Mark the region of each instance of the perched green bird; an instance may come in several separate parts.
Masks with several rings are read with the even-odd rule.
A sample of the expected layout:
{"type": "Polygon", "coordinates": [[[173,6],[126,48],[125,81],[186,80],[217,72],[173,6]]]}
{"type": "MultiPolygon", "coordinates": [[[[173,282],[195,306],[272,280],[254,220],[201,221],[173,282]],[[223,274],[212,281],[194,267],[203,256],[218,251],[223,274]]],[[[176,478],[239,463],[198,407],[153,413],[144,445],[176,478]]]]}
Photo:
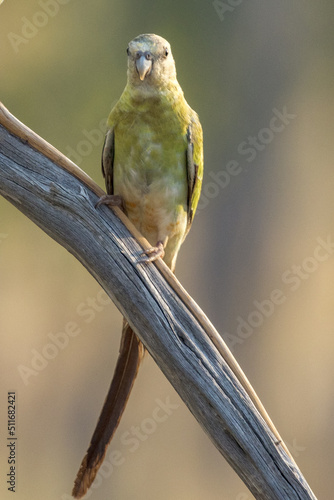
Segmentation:
{"type": "MultiPolygon", "coordinates": [[[[200,195],[203,171],[203,148],[202,129],[197,115],[187,103],[176,76],[175,64],[169,43],[161,37],[153,34],[142,34],[131,41],[127,47],[128,61],[127,84],[119,100],[108,117],[108,130],[103,148],[102,167],[108,194],[98,202],[112,205],[121,204],[130,220],[152,245],[141,260],[149,262],[161,257],[173,272],[178,252],[190,228],[200,195]]],[[[113,379],[88,451],[81,465],[72,494],[76,498],[81,498],[93,481],[106,453],[106,449],[117,427],[126,404],[145,348],[124,319],[121,347],[113,379]]]]}

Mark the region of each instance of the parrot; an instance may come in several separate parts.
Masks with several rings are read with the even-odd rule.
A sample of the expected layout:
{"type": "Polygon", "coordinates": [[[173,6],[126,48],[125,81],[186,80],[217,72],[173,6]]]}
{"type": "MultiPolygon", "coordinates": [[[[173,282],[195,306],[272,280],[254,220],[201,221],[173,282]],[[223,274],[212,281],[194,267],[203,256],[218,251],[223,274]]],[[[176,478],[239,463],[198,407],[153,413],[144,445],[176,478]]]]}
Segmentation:
{"type": "MultiPolygon", "coordinates": [[[[98,201],[97,205],[120,206],[134,225],[152,246],[141,255],[138,262],[147,264],[161,257],[173,273],[179,250],[191,226],[200,196],[203,174],[203,132],[197,113],[188,105],[176,75],[176,69],[170,45],[166,39],[154,34],[142,34],[133,39],[127,46],[127,83],[121,96],[111,111],[107,121],[107,129],[102,155],[102,168],[107,194],[98,201]]],[[[115,370],[107,396],[89,447],[79,469],[72,492],[73,498],[82,498],[90,487],[104,458],[107,448],[119,424],[145,352],[145,348],[124,317],[120,350],[115,370]]]]}

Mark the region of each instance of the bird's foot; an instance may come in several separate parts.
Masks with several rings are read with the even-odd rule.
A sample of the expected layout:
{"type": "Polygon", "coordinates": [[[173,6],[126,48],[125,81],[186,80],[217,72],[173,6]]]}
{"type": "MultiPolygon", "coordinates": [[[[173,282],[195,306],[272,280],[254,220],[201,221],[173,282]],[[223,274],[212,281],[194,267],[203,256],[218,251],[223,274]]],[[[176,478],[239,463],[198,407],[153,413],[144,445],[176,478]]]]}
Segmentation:
{"type": "Polygon", "coordinates": [[[164,245],[163,241],[158,241],[156,246],[148,249],[143,252],[140,257],[142,257],[136,262],[141,263],[145,263],[152,262],[158,259],[159,258],[163,258],[165,254],[164,245]]]}
{"type": "Polygon", "coordinates": [[[101,197],[98,201],[95,206],[95,208],[99,207],[101,205],[106,205],[110,207],[116,207],[114,206],[120,207],[123,212],[125,212],[125,208],[122,196],[118,195],[110,195],[106,194],[101,197]]]}

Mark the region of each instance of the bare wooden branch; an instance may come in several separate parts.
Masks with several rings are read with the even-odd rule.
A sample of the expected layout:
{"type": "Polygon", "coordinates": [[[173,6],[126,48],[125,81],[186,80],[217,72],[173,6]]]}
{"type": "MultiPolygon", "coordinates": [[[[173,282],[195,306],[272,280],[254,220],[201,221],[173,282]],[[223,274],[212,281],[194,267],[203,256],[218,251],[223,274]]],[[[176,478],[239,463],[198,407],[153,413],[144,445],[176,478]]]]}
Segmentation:
{"type": "Polygon", "coordinates": [[[136,263],[139,255],[149,245],[117,207],[113,211],[104,206],[95,209],[96,202],[104,192],[82,171],[68,159],[18,121],[0,103],[0,193],[59,243],[69,250],[97,280],[129,322],[154,359],[218,449],[234,469],[257,499],[275,500],[316,499],[240,367],[208,319],[187,293],[162,261],[148,265],[136,263]]]}

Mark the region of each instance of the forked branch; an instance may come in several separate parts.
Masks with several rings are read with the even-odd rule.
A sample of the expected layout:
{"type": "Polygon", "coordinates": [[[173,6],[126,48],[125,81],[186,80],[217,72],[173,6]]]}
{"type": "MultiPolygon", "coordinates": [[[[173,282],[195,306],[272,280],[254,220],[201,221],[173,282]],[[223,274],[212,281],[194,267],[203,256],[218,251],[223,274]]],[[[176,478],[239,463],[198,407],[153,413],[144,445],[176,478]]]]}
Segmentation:
{"type": "Polygon", "coordinates": [[[154,359],[218,449],[257,499],[275,500],[316,499],[244,374],[225,344],[206,316],[186,292],[162,261],[147,265],[137,263],[139,253],[150,246],[118,208],[111,210],[104,206],[96,210],[94,205],[104,192],[78,167],[15,118],[0,103],[0,193],[55,240],[69,250],[97,280],[129,322],[154,359]]]}

